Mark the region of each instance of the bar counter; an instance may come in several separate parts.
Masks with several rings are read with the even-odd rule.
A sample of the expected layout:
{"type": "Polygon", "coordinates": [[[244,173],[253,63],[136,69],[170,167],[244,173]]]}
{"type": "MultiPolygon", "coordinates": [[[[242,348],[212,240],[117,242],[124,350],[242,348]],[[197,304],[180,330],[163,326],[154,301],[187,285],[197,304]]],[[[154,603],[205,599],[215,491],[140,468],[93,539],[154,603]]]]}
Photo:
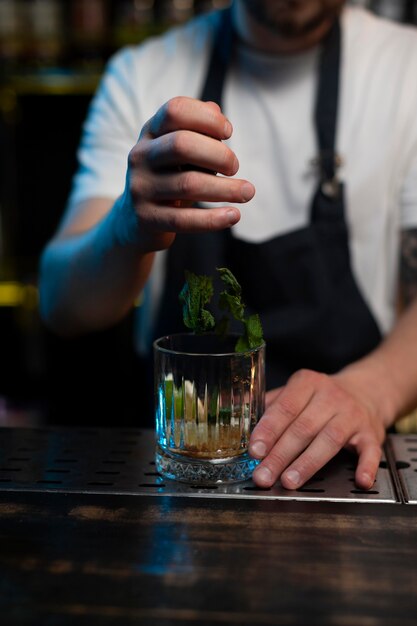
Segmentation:
{"type": "Polygon", "coordinates": [[[215,489],[193,488],[162,480],[152,466],[152,434],[145,431],[92,430],[2,429],[0,448],[0,613],[3,626],[25,625],[91,625],[167,624],[204,625],[241,624],[393,625],[417,625],[417,513],[413,489],[417,455],[417,437],[390,436],[373,493],[359,492],[352,482],[352,458],[341,455],[300,492],[256,490],[251,482],[215,489]]]}

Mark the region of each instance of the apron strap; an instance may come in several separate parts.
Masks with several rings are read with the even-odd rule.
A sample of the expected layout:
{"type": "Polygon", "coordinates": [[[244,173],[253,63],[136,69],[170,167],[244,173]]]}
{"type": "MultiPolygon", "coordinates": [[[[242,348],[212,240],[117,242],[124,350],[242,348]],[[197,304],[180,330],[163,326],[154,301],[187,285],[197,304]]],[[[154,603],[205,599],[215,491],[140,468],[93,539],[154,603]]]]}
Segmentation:
{"type": "Polygon", "coordinates": [[[212,101],[221,106],[223,87],[227,71],[232,58],[234,38],[234,30],[232,20],[231,8],[229,7],[221,11],[219,28],[217,28],[212,47],[212,51],[209,63],[205,82],[201,96],[201,100],[206,101],[212,101]]]}
{"type": "MultiPolygon", "coordinates": [[[[340,195],[341,187],[336,174],[341,161],[335,150],[338,113],[341,46],[341,29],[340,20],[336,19],[323,44],[320,60],[318,83],[314,117],[319,151],[319,156],[313,161],[320,169],[320,181],[319,185],[323,194],[329,198],[335,198],[340,195]]],[[[231,62],[235,40],[231,6],[222,11],[214,39],[205,82],[201,96],[202,101],[213,101],[221,106],[223,89],[228,68],[231,62]]]]}
{"type": "Polygon", "coordinates": [[[336,141],[339,95],[341,48],[341,28],[339,18],[334,23],[325,40],[322,48],[315,111],[315,123],[319,152],[319,156],[314,162],[319,166],[322,192],[329,197],[338,197],[340,190],[340,185],[336,175],[337,170],[341,163],[340,157],[336,153],[336,141]]]}

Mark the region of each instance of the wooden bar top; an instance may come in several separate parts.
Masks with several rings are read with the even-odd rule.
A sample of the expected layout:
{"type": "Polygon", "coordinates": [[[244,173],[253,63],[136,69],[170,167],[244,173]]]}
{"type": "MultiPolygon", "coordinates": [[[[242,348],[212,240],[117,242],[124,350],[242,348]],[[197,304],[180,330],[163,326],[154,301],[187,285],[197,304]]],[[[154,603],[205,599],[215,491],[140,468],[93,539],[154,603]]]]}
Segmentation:
{"type": "Polygon", "coordinates": [[[17,493],[2,491],[0,495],[0,623],[5,626],[48,625],[111,625],[148,624],[154,626],[177,625],[282,624],[356,626],[404,626],[417,624],[417,507],[403,504],[371,504],[221,499],[162,496],[142,496],[45,493],[17,493]]]}

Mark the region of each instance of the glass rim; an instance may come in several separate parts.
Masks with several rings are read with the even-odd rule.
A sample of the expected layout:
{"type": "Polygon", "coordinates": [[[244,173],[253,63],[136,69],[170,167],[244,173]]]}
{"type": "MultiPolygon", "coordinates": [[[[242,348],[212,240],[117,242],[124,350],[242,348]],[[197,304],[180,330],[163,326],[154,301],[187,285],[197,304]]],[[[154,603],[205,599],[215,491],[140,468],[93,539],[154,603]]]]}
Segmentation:
{"type": "MultiPolygon", "coordinates": [[[[260,345],[245,351],[204,352],[198,351],[194,352],[188,351],[177,350],[170,348],[166,348],[158,345],[162,340],[170,338],[189,337],[196,336],[194,337],[214,336],[220,338],[219,336],[212,332],[197,334],[190,332],[180,332],[176,333],[172,333],[164,335],[154,340],[152,345],[154,350],[167,354],[173,355],[190,356],[230,357],[243,356],[258,352],[266,346],[266,342],[264,340],[260,345]]],[[[238,339],[241,335],[237,333],[229,333],[227,337],[238,339]]]]}

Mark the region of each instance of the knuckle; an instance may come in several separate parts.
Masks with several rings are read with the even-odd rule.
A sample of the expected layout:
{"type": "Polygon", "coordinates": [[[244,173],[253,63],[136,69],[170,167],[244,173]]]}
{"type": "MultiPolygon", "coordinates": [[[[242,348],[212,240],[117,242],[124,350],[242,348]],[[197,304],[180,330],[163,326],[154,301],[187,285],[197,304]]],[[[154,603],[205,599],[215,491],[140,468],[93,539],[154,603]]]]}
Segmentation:
{"type": "Polygon", "coordinates": [[[308,384],[315,387],[322,386],[327,383],[328,377],[326,374],[308,369],[303,368],[299,370],[293,374],[293,379],[300,383],[304,384],[308,384]]]}
{"type": "Polygon", "coordinates": [[[151,204],[147,204],[146,206],[143,206],[140,217],[141,226],[146,228],[152,230],[157,230],[160,219],[159,218],[159,212],[157,209],[157,207],[151,204]]]}
{"type": "Polygon", "coordinates": [[[268,466],[271,470],[274,473],[278,472],[279,473],[283,471],[287,467],[289,463],[289,459],[284,456],[284,455],[274,448],[270,452],[267,457],[268,462],[268,466]]]}
{"type": "Polygon", "coordinates": [[[143,202],[147,200],[149,201],[153,198],[154,194],[152,188],[152,186],[147,183],[144,178],[132,177],[129,181],[129,190],[132,197],[135,202],[143,202]]]}
{"type": "Polygon", "coordinates": [[[175,96],[166,102],[164,109],[164,118],[167,123],[171,123],[176,121],[180,115],[183,108],[183,99],[179,96],[175,96]]]}
{"type": "Polygon", "coordinates": [[[146,152],[145,146],[149,143],[144,141],[140,141],[129,151],[127,160],[128,162],[128,167],[131,169],[136,169],[144,164],[145,160],[146,152]]]}
{"type": "Polygon", "coordinates": [[[138,146],[136,145],[129,151],[128,156],[128,166],[130,169],[134,169],[137,165],[139,160],[138,150],[138,146]]]}
{"type": "Polygon", "coordinates": [[[377,425],[375,429],[375,434],[377,443],[376,444],[378,447],[380,452],[382,452],[381,446],[384,441],[386,437],[387,432],[382,422],[378,420],[377,425]]]}
{"type": "Polygon", "coordinates": [[[264,413],[254,430],[258,436],[268,437],[268,440],[273,440],[276,436],[276,427],[277,421],[276,416],[270,413],[264,413]]]}
{"type": "Polygon", "coordinates": [[[332,423],[328,423],[323,431],[323,435],[329,442],[332,448],[336,448],[339,449],[343,447],[347,440],[347,436],[345,430],[340,426],[332,423]]]}
{"type": "Polygon", "coordinates": [[[197,188],[197,180],[195,172],[191,171],[182,174],[180,178],[179,189],[179,193],[184,197],[189,197],[195,195],[197,188]]]}
{"type": "Polygon", "coordinates": [[[129,180],[129,188],[131,195],[136,201],[143,200],[150,197],[153,194],[144,176],[132,176],[129,180]]]}
{"type": "Polygon", "coordinates": [[[287,421],[293,421],[296,417],[298,413],[297,406],[295,402],[290,396],[285,396],[282,398],[280,398],[278,406],[279,406],[279,412],[285,417],[287,421]]]}
{"type": "Polygon", "coordinates": [[[188,140],[186,132],[176,132],[171,135],[170,141],[170,149],[173,155],[178,158],[183,156],[187,152],[188,146],[188,140]]]}
{"type": "Polygon", "coordinates": [[[180,124],[181,116],[185,106],[184,99],[182,96],[175,96],[164,103],[150,120],[148,124],[150,132],[155,136],[159,136],[170,130],[177,128],[180,124]]]}
{"type": "Polygon", "coordinates": [[[321,468],[323,464],[320,464],[312,455],[306,452],[300,458],[297,463],[297,469],[304,483],[317,473],[321,468]]]}
{"type": "Polygon", "coordinates": [[[372,453],[375,457],[376,462],[379,463],[380,460],[382,456],[382,445],[376,441],[374,442],[370,442],[369,447],[369,452],[372,453]]]}
{"type": "Polygon", "coordinates": [[[314,418],[311,416],[303,416],[294,422],[292,429],[293,433],[297,439],[304,441],[308,441],[312,439],[316,432],[316,426],[314,418]]]}
{"type": "Polygon", "coordinates": [[[209,212],[208,211],[205,215],[206,223],[206,229],[210,231],[217,230],[215,221],[215,217],[213,213],[209,212]]]}
{"type": "Polygon", "coordinates": [[[165,221],[165,230],[172,232],[181,232],[184,228],[184,220],[181,211],[173,211],[169,212],[169,216],[166,216],[165,221]]]}
{"type": "Polygon", "coordinates": [[[134,176],[130,176],[129,179],[129,190],[131,194],[132,198],[136,199],[136,200],[141,198],[142,194],[141,183],[139,178],[134,176]]]}

